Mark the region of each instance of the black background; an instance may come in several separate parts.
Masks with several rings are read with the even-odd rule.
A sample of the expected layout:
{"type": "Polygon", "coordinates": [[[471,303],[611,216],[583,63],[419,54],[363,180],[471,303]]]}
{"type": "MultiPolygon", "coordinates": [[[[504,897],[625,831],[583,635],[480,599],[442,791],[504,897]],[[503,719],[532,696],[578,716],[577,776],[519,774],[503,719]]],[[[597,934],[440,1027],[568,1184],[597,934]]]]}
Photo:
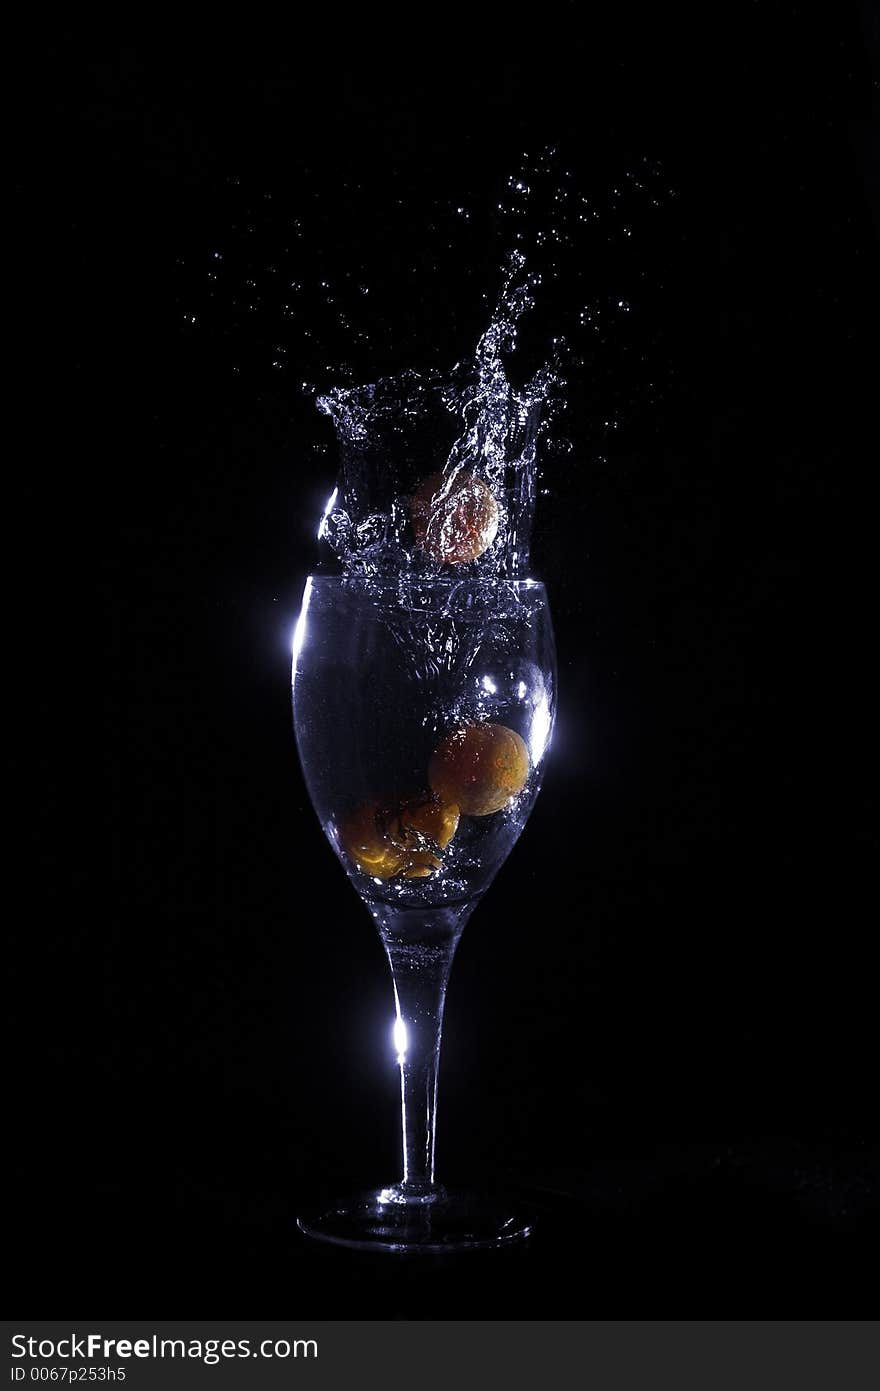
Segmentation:
{"type": "MultiPolygon", "coordinates": [[[[820,25],[803,6],[753,6],[734,34],[627,13],[601,23],[555,2],[526,19],[495,8],[292,22],[286,32],[208,24],[21,34],[16,47],[19,243],[8,264],[22,423],[9,472],[8,683],[24,700],[10,722],[11,1048],[7,1147],[20,1307],[184,1316],[496,1317],[853,1315],[864,1311],[857,1244],[836,1256],[834,1234],[868,1235],[878,1197],[874,1069],[874,731],[871,477],[877,454],[871,411],[878,213],[868,13],[841,6],[820,25]],[[395,275],[428,198],[491,189],[521,149],[556,139],[579,168],[611,174],[644,153],[661,160],[677,195],[647,238],[643,332],[664,390],[598,451],[594,413],[630,392],[625,363],[598,363],[596,383],[574,382],[568,427],[583,460],[547,477],[535,553],[555,606],[562,698],[559,730],[544,791],[522,841],[464,935],[449,994],[438,1159],[445,1178],[505,1180],[542,1190],[555,1211],[531,1249],[415,1266],[312,1248],[292,1229],[301,1203],[397,1172],[396,1076],[389,1042],[390,990],[378,941],[322,837],[299,775],[289,713],[289,644],[319,507],[333,483],[333,459],[305,446],[326,436],[289,372],[273,377],[256,342],[183,332],[179,262],[210,247],[227,212],[231,174],[297,208],[317,188],[332,205],[342,169],[374,188],[371,225],[336,221],[336,263],[357,250],[383,279],[384,312],[442,361],[468,349],[484,306],[425,298],[395,275]],[[391,187],[412,211],[388,216],[391,187]]],[[[463,299],[491,286],[489,252],[457,270],[463,299]]]]}

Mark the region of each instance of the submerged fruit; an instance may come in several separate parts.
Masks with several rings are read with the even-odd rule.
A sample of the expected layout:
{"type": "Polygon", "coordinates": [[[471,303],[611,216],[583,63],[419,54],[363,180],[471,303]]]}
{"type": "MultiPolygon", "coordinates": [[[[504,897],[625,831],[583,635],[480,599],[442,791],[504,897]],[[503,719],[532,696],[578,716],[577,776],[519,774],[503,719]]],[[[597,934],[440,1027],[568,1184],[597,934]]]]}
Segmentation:
{"type": "Polygon", "coordinates": [[[442,564],[462,564],[475,560],[491,546],[497,534],[499,519],[498,507],[494,495],[482,479],[471,473],[460,471],[447,479],[439,472],[425,479],[413,496],[411,504],[413,529],[417,541],[432,559],[442,564]]]}
{"type": "Polygon", "coordinates": [[[375,801],[364,804],[340,823],[338,832],[340,847],[365,875],[381,879],[400,877],[410,879],[427,877],[442,867],[442,859],[434,852],[435,848],[445,849],[454,836],[459,820],[458,808],[443,801],[431,794],[404,802],[394,810],[384,809],[375,801]]]}
{"type": "Polygon", "coordinates": [[[434,795],[426,798],[420,798],[404,803],[398,817],[400,828],[403,833],[413,833],[420,838],[425,838],[441,849],[445,849],[455,835],[459,820],[459,809],[457,805],[443,801],[440,797],[434,795]]]}
{"type": "Polygon", "coordinates": [[[346,856],[353,861],[362,872],[372,877],[383,879],[390,878],[402,871],[405,861],[405,851],[390,840],[378,822],[379,805],[376,801],[364,804],[341,822],[338,829],[339,843],[346,856]]]}
{"type": "Polygon", "coordinates": [[[527,746],[518,733],[501,724],[477,723],[459,727],[448,734],[435,751],[429,763],[428,775],[431,788],[443,801],[457,804],[463,814],[475,816],[489,815],[503,808],[522,791],[531,768],[527,746]]]}

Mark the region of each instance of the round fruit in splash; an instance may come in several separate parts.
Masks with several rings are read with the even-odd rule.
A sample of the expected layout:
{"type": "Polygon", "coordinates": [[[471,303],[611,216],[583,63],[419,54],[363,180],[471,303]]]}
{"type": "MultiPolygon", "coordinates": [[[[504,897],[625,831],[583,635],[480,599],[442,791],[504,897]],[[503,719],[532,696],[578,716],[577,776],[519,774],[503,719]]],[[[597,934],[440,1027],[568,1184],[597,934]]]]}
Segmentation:
{"type": "Polygon", "coordinates": [[[417,542],[433,560],[443,564],[457,565],[474,561],[493,544],[498,530],[499,514],[495,497],[484,481],[476,475],[461,470],[447,478],[441,473],[433,474],[424,480],[412,498],[411,507],[413,528],[417,542]]]}
{"type": "Polygon", "coordinates": [[[456,803],[463,814],[474,816],[490,815],[502,809],[522,791],[531,768],[527,746],[518,733],[501,724],[476,723],[458,727],[446,736],[432,755],[427,772],[432,790],[444,801],[456,803]]]}

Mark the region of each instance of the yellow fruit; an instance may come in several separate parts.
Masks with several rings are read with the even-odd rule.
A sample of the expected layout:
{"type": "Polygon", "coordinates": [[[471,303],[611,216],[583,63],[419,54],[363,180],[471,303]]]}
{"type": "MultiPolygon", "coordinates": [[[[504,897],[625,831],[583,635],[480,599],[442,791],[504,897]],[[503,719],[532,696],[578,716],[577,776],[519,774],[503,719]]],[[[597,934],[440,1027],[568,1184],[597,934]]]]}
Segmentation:
{"type": "Polygon", "coordinates": [[[437,797],[429,795],[406,802],[397,810],[389,811],[375,801],[365,803],[339,824],[338,835],[341,848],[363,873],[373,878],[388,879],[398,876],[409,879],[427,877],[442,866],[442,859],[430,849],[430,844],[443,850],[455,834],[459,818],[458,808],[444,803],[437,797]]]}
{"type": "Polygon", "coordinates": [[[404,868],[406,853],[404,849],[394,844],[384,833],[377,820],[380,805],[376,802],[369,802],[358,808],[353,814],[342,821],[339,827],[339,842],[344,852],[362,872],[372,877],[383,879],[391,878],[404,868]]]}
{"type": "Polygon", "coordinates": [[[482,479],[473,474],[461,471],[447,479],[439,472],[425,479],[412,498],[411,505],[413,527],[416,539],[431,558],[442,564],[462,564],[475,560],[492,545],[498,530],[499,513],[495,497],[482,479]]]}
{"type": "Polygon", "coordinates": [[[457,805],[445,802],[435,795],[424,799],[415,799],[404,804],[398,816],[400,828],[404,833],[409,832],[428,839],[441,849],[445,849],[455,835],[459,820],[459,809],[457,805]]]}
{"type": "Polygon", "coordinates": [[[523,790],[530,768],[529,754],[526,744],[516,732],[500,724],[478,723],[459,727],[448,734],[435,751],[429,763],[428,775],[432,790],[445,802],[457,804],[462,814],[476,816],[489,815],[503,808],[523,790]]]}

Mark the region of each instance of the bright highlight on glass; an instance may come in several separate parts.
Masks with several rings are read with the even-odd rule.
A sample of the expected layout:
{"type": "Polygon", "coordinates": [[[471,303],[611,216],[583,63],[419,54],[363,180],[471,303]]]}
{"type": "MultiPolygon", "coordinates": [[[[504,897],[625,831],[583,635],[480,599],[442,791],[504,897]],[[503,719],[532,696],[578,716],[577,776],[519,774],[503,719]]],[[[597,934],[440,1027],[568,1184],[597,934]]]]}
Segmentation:
{"type": "Polygon", "coordinates": [[[398,1015],[395,1021],[393,1029],[393,1039],[394,1045],[397,1055],[397,1061],[399,1065],[403,1066],[407,1049],[407,1031],[406,1026],[402,1018],[398,1015]]]}
{"type": "Polygon", "coordinates": [[[317,538],[319,541],[324,539],[327,527],[327,522],[332,513],[337,501],[339,490],[337,485],[333,490],[325,505],[317,531],[317,538]]]}
{"type": "Polygon", "coordinates": [[[299,655],[305,639],[308,619],[308,611],[312,588],[312,577],[308,577],[305,584],[300,611],[294,630],[292,642],[292,682],[295,683],[299,655]]]}

